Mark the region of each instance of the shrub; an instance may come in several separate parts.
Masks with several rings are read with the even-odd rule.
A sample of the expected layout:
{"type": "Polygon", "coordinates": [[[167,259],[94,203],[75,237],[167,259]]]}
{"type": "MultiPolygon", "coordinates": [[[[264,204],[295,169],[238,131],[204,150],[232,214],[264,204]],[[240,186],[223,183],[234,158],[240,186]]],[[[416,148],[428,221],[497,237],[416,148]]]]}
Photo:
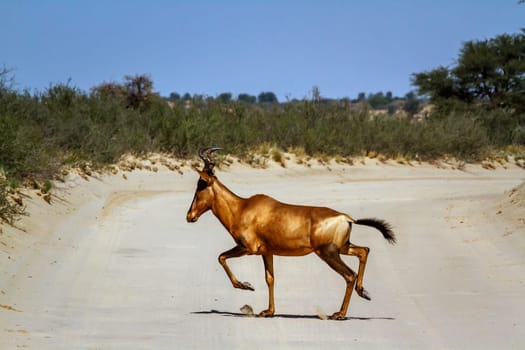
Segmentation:
{"type": "Polygon", "coordinates": [[[13,224],[18,217],[24,213],[24,207],[12,200],[9,193],[9,189],[8,182],[5,178],[0,175],[0,224],[4,222],[9,224],[13,224]]]}

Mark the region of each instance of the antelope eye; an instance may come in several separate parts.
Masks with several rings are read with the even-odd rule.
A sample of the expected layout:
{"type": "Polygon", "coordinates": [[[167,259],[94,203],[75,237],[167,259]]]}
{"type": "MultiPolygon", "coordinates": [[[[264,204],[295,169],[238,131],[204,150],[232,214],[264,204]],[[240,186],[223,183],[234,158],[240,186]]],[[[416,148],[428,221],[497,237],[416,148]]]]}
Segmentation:
{"type": "Polygon", "coordinates": [[[197,191],[201,191],[208,187],[208,183],[202,179],[199,179],[197,186],[197,191]]]}

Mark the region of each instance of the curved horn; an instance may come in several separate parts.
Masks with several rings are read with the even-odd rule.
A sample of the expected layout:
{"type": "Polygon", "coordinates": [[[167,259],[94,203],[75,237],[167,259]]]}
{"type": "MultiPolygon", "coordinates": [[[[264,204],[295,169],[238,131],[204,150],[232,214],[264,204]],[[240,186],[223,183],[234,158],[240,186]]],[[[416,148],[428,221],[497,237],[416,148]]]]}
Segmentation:
{"type": "Polygon", "coordinates": [[[210,154],[218,150],[222,150],[224,148],[218,147],[200,147],[198,151],[199,157],[203,160],[205,164],[204,165],[203,171],[209,172],[214,170],[215,163],[212,159],[210,154]]]}

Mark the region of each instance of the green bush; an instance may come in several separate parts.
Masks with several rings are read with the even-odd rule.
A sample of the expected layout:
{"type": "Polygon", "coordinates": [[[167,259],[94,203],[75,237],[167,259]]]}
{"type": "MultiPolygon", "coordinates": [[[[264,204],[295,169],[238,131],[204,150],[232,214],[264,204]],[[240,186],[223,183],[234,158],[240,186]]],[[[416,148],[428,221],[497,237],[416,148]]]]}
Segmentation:
{"type": "Polygon", "coordinates": [[[517,144],[525,145],[525,123],[523,126],[521,125],[516,126],[512,133],[512,143],[517,144]]]}
{"type": "Polygon", "coordinates": [[[9,188],[7,180],[4,178],[0,177],[0,224],[5,222],[9,224],[13,224],[18,217],[24,213],[24,207],[10,199],[8,190],[9,188]]]}

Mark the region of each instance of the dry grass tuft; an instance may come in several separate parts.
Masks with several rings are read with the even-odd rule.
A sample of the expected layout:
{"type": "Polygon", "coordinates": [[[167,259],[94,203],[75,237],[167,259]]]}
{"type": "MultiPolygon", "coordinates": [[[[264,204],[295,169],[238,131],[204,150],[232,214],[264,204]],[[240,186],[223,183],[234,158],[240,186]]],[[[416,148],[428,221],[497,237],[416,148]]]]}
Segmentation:
{"type": "Polygon", "coordinates": [[[377,157],[378,153],[376,151],[370,150],[372,151],[368,151],[367,156],[368,158],[373,159],[377,157]]]}
{"type": "Polygon", "coordinates": [[[271,151],[271,156],[272,160],[278,163],[284,168],[286,167],[285,160],[284,156],[282,151],[277,148],[272,148],[271,151]]]}

